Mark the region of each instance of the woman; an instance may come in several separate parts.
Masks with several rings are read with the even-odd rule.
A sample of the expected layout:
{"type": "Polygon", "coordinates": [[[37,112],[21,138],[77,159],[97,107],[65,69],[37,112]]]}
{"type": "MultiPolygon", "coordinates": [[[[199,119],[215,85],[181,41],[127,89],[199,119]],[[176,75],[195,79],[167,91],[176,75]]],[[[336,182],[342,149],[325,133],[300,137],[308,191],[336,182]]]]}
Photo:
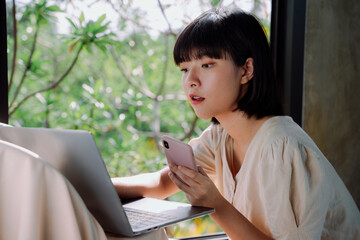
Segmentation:
{"type": "Polygon", "coordinates": [[[174,49],[174,60],[183,72],[182,81],[184,91],[197,116],[201,118],[212,118],[212,124],[196,139],[190,140],[199,169],[199,173],[183,167],[172,165],[158,172],[123,178],[112,179],[120,197],[131,197],[144,196],[164,198],[181,189],[192,205],[211,207],[216,210],[211,216],[227,234],[232,239],[360,239],[360,216],[358,208],[341,180],[329,162],[306,133],[289,117],[283,116],[277,90],[269,48],[266,37],[260,24],[253,16],[238,10],[233,11],[214,9],[203,14],[187,26],[178,37],[174,49]],[[186,183],[179,180],[175,175],[183,179],[186,183]]]}

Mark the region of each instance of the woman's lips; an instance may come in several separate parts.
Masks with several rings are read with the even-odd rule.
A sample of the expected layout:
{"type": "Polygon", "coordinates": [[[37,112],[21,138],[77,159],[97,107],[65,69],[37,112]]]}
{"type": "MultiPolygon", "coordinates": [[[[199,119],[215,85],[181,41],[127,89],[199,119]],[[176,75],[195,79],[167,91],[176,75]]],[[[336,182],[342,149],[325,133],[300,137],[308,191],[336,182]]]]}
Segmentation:
{"type": "Polygon", "coordinates": [[[192,94],[189,95],[189,96],[191,103],[195,105],[198,104],[199,104],[205,100],[205,98],[192,94]]]}

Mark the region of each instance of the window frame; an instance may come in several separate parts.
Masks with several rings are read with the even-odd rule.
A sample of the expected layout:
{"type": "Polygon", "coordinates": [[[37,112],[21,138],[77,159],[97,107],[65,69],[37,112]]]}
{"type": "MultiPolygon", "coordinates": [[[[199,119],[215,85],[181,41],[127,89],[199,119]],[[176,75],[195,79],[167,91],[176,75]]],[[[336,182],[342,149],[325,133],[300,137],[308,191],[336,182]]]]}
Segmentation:
{"type": "Polygon", "coordinates": [[[9,119],[8,112],[8,77],[7,73],[8,69],[7,58],[7,43],[6,8],[6,0],[0,0],[0,64],[0,118],[0,122],[4,123],[8,123],[8,117],[9,119]]]}
{"type": "Polygon", "coordinates": [[[303,105],[304,83],[304,63],[305,41],[306,7],[306,0],[289,0],[285,1],[281,0],[272,0],[271,24],[270,41],[275,70],[281,90],[281,96],[284,108],[284,114],[292,117],[295,122],[302,126],[303,126],[303,105]]]}

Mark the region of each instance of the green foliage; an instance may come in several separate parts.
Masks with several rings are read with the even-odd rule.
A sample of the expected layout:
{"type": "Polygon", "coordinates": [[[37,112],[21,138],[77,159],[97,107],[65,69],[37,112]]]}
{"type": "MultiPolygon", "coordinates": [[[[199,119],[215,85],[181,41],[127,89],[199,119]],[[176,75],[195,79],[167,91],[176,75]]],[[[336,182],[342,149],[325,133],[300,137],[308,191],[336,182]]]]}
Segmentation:
{"type": "Polygon", "coordinates": [[[21,21],[29,21],[33,24],[48,24],[50,19],[54,19],[54,13],[58,12],[62,12],[58,6],[54,5],[47,6],[47,0],[38,0],[40,1],[36,1],[30,2],[28,6],[27,4],[25,11],[23,13],[21,21]]]}
{"type": "MultiPolygon", "coordinates": [[[[9,61],[15,56],[15,47],[14,34],[17,30],[18,39],[16,65],[9,67],[9,76],[14,68],[13,81],[9,89],[10,115],[9,123],[16,126],[61,128],[68,129],[88,129],[94,136],[106,164],[111,177],[132,175],[144,172],[157,171],[165,166],[166,161],[160,146],[159,137],[164,133],[185,141],[200,134],[202,130],[208,126],[210,120],[198,120],[186,100],[182,91],[180,70],[172,63],[172,50],[178,30],[161,32],[155,37],[149,33],[152,26],[144,26],[142,13],[132,7],[133,1],[119,1],[121,8],[119,12],[120,17],[117,34],[111,31],[107,15],[103,14],[95,20],[87,20],[83,12],[76,17],[67,15],[66,20],[70,25],[70,32],[60,35],[56,30],[56,13],[66,13],[55,4],[50,6],[47,0],[29,1],[24,8],[19,8],[22,17],[15,28],[9,27],[8,39],[9,61]]],[[[195,235],[220,230],[209,217],[175,225],[169,232],[175,236],[195,235]]],[[[210,0],[207,7],[221,6],[223,1],[210,0]]],[[[170,197],[177,200],[187,201],[184,195],[180,193],[170,197]]],[[[163,5],[165,11],[171,4],[163,5]]]]}
{"type": "Polygon", "coordinates": [[[211,5],[214,7],[218,6],[221,1],[222,0],[211,0],[211,5]]]}
{"type": "Polygon", "coordinates": [[[106,46],[108,44],[115,44],[118,42],[114,40],[113,41],[112,37],[117,36],[113,32],[108,33],[108,26],[110,23],[109,21],[104,24],[102,23],[106,18],[106,13],[100,16],[97,21],[91,21],[85,22],[85,18],[82,12],[78,20],[79,20],[79,25],[75,24],[70,18],[66,18],[72,26],[72,31],[70,35],[70,46],[69,51],[72,52],[74,48],[78,45],[84,45],[89,53],[93,53],[92,46],[94,45],[104,53],[107,51],[106,46]]]}

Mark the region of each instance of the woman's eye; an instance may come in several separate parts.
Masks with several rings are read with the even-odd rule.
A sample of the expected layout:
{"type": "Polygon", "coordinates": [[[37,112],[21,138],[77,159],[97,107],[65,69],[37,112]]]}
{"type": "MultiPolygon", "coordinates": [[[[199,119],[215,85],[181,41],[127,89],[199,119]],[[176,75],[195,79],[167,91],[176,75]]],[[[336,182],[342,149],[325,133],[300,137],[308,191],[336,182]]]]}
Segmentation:
{"type": "Polygon", "coordinates": [[[185,68],[181,68],[183,69],[179,69],[184,73],[186,73],[188,70],[185,68]]]}
{"type": "Polygon", "coordinates": [[[202,64],[202,67],[205,68],[209,68],[213,66],[215,64],[211,63],[206,63],[208,64],[202,64]]]}

